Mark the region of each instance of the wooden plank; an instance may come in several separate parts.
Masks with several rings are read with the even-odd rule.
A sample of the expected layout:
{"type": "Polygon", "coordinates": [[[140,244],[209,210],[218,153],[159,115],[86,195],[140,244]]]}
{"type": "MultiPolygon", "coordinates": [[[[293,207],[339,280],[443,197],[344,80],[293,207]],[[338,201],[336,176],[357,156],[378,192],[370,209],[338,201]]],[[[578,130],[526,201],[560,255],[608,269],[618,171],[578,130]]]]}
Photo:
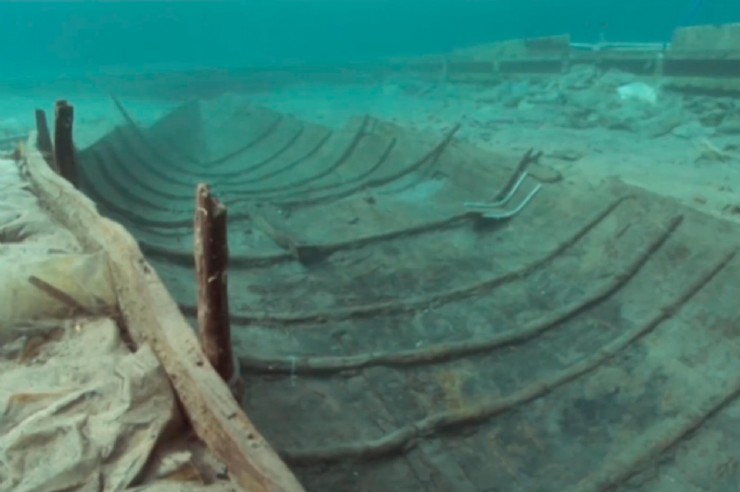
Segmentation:
{"type": "Polygon", "coordinates": [[[196,193],[194,244],[196,275],[198,282],[198,322],[202,347],[210,363],[226,382],[230,381],[234,375],[234,365],[229,315],[227,279],[228,253],[227,224],[227,213],[224,205],[212,196],[207,185],[199,183],[196,193]]]}
{"type": "Polygon", "coordinates": [[[35,112],[37,139],[36,145],[46,160],[59,175],[60,172],[54,158],[54,151],[50,133],[46,116],[46,113],[41,109],[36,109],[35,112]]]}
{"type": "Polygon", "coordinates": [[[76,187],[79,187],[79,182],[73,137],[74,108],[64,100],[61,100],[56,102],[55,113],[55,131],[53,151],[54,151],[54,162],[53,167],[58,170],[61,175],[76,187]]]}
{"type": "Polygon", "coordinates": [[[295,232],[288,229],[283,223],[284,222],[275,212],[270,210],[268,206],[259,206],[249,205],[245,207],[250,217],[253,227],[261,232],[270,239],[277,245],[289,253],[298,261],[304,263],[309,263],[314,260],[322,257],[325,253],[320,247],[312,246],[307,240],[302,238],[295,232]]]}
{"type": "Polygon", "coordinates": [[[260,492],[302,492],[303,488],[291,472],[261,435],[232,395],[226,384],[206,360],[197,338],[156,273],[144,258],[135,240],[122,226],[99,215],[93,203],[75,190],[73,186],[53,173],[38,150],[34,148],[35,135],[31,135],[20,165],[41,205],[57,220],[74,233],[85,249],[106,251],[119,302],[119,309],[129,336],[136,345],[150,344],[169,377],[196,434],[217,457],[227,465],[232,479],[241,490],[260,492]]]}

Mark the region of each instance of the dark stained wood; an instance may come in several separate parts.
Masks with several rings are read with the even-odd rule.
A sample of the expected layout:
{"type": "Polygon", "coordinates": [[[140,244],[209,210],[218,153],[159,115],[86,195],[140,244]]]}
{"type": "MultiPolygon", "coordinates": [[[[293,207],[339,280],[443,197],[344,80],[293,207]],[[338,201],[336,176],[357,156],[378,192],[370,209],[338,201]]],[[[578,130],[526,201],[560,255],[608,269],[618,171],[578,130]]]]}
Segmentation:
{"type": "MultiPolygon", "coordinates": [[[[733,250],[740,241],[740,229],[615,180],[589,187],[572,178],[560,180],[530,151],[516,166],[518,156],[490,153],[453,139],[432,158],[419,157],[431,139],[376,121],[367,131],[364,142],[397,140],[387,167],[374,168],[365,155],[356,154],[326,180],[339,186],[341,198],[318,202],[311,186],[294,190],[299,207],[283,207],[279,201],[239,195],[239,183],[233,181],[229,204],[232,241],[230,284],[231,328],[247,391],[241,404],[309,490],[373,492],[380,490],[429,491],[525,490],[535,492],[621,490],[626,482],[640,492],[657,490],[661,470],[709,490],[731,486],[735,436],[716,441],[736,426],[724,406],[738,405],[738,346],[728,341],[737,335],[737,310],[732,286],[740,270],[733,250]],[[523,213],[508,221],[482,225],[458,216],[466,200],[489,200],[525,174],[546,188],[523,213]],[[334,252],[309,265],[291,251],[308,243],[334,252]],[[244,207],[276,211],[263,222],[238,218],[241,207],[230,199],[245,199],[244,207]],[[700,454],[709,464],[685,470],[671,462],[695,463],[700,454]],[[702,441],[691,457],[684,455],[693,436],[702,441]],[[238,262],[244,256],[281,261],[238,262]]],[[[138,216],[122,216],[141,241],[166,249],[190,242],[187,233],[156,224],[178,219],[181,199],[174,189],[151,190],[124,176],[102,173],[89,175],[99,194],[121,196],[118,207],[138,208],[138,216]],[[122,190],[131,188],[142,201],[126,201],[122,190]],[[149,211],[143,200],[162,205],[149,211]]],[[[192,274],[189,250],[184,264],[163,253],[153,258],[187,315],[195,315],[195,287],[178,280],[192,274]]],[[[181,174],[152,157],[142,174],[166,167],[179,182],[194,174],[215,180],[219,172],[196,164],[181,174]]],[[[306,177],[325,170],[333,152],[290,169],[306,177]]],[[[259,155],[248,152],[227,170],[235,176],[259,155]]],[[[115,171],[114,155],[126,156],[127,146],[119,146],[117,154],[100,150],[99,158],[115,171]]],[[[210,142],[215,150],[231,147],[226,139],[210,142]]],[[[261,127],[247,110],[244,126],[261,127]]]]}
{"type": "Polygon", "coordinates": [[[196,274],[198,285],[198,321],[201,344],[208,360],[221,377],[228,382],[234,376],[234,368],[229,316],[227,271],[228,263],[227,212],[225,206],[212,196],[207,185],[199,183],[196,193],[194,243],[196,274]]]}
{"type": "Polygon", "coordinates": [[[53,145],[49,129],[45,111],[41,109],[35,109],[35,115],[37,134],[37,139],[36,144],[38,149],[52,168],[58,173],[60,173],[54,158],[54,152],[53,145]]]}
{"type": "Polygon", "coordinates": [[[60,100],[56,102],[55,113],[54,156],[54,168],[58,169],[59,174],[76,187],[79,186],[78,174],[73,136],[74,112],[74,108],[64,100],[60,100]]]}

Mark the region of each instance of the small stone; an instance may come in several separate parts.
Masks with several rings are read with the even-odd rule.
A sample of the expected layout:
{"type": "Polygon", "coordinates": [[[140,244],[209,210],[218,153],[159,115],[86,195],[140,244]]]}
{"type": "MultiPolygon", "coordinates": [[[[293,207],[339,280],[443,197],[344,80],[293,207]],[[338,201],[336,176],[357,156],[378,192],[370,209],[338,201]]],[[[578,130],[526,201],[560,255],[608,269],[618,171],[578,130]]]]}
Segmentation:
{"type": "Polygon", "coordinates": [[[549,157],[566,161],[574,162],[582,158],[584,153],[578,150],[569,148],[560,148],[562,149],[557,149],[547,154],[549,157]]]}

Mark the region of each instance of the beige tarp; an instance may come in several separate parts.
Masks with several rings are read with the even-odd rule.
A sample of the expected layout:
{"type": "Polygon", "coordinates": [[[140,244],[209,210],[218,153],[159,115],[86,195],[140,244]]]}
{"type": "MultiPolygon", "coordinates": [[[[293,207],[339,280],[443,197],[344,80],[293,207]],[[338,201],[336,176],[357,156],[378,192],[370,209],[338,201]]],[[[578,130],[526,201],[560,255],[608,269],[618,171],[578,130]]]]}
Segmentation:
{"type": "Polygon", "coordinates": [[[133,353],[121,338],[119,329],[111,314],[115,299],[103,253],[84,253],[71,234],[52,221],[36,203],[13,162],[0,160],[0,270],[2,277],[0,284],[0,491],[35,492],[65,490],[95,491],[106,490],[205,490],[192,448],[172,445],[167,432],[181,429],[181,420],[169,382],[150,346],[144,345],[133,353]]]}

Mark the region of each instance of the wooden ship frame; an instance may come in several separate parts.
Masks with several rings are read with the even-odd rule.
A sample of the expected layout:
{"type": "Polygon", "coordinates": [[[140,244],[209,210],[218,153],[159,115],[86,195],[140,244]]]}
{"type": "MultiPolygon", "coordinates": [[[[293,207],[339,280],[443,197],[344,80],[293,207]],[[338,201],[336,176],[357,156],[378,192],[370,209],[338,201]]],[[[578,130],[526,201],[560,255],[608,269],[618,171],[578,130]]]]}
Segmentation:
{"type": "MultiPolygon", "coordinates": [[[[700,489],[731,490],[738,484],[737,425],[740,418],[739,315],[734,287],[740,268],[736,257],[740,228],[613,179],[594,188],[576,183],[549,167],[534,149],[521,156],[484,151],[456,138],[456,126],[443,135],[429,135],[364,115],[338,131],[259,107],[221,98],[184,104],[150,128],[141,128],[118,99],[114,100],[126,123],[89,147],[75,151],[71,141],[72,107],[58,103],[55,146],[40,113],[37,139],[17,157],[51,210],[93,248],[107,250],[118,285],[120,309],[134,344],[151,344],[166,370],[197,436],[227,465],[233,485],[244,490],[375,490],[536,491],[671,490],[665,476],[700,489]],[[88,194],[103,214],[124,226],[129,233],[74,197],[88,194]],[[709,450],[711,467],[696,467],[709,450]],[[62,195],[69,198],[67,207],[54,206],[62,195]],[[200,343],[189,327],[199,327],[200,343]]],[[[445,77],[456,77],[459,66],[447,62],[445,77]]],[[[539,51],[552,43],[528,43],[539,51]]]]}

